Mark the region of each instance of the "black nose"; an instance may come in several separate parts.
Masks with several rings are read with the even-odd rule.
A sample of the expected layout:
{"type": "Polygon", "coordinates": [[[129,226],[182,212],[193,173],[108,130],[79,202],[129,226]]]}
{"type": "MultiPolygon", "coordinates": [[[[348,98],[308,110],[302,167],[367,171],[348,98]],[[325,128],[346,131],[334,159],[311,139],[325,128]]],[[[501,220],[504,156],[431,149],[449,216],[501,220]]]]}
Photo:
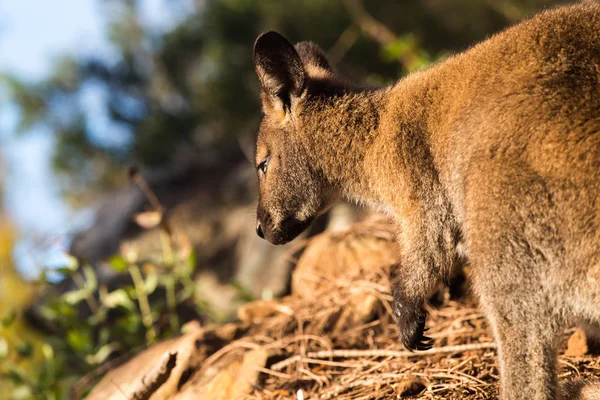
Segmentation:
{"type": "Polygon", "coordinates": [[[258,222],[256,226],[256,232],[259,237],[263,239],[264,239],[264,235],[260,222],[258,222]]]}

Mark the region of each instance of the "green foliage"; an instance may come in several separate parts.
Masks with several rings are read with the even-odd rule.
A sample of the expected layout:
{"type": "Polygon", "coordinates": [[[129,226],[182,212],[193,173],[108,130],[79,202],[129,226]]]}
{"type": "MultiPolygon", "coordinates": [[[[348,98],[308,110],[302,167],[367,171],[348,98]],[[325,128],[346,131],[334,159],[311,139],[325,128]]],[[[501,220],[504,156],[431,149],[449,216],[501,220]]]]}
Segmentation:
{"type": "Polygon", "coordinates": [[[414,71],[428,66],[432,62],[430,55],[420,47],[417,38],[414,34],[411,33],[398,38],[382,48],[382,53],[381,57],[383,61],[391,62],[392,61],[399,61],[403,63],[408,72],[414,71]]]}
{"type": "Polygon", "coordinates": [[[55,284],[47,281],[38,282],[45,289],[44,304],[37,308],[41,317],[56,334],[45,338],[41,345],[29,340],[10,343],[4,339],[3,330],[10,328],[18,319],[17,313],[12,311],[0,317],[0,380],[12,384],[12,399],[62,399],[80,397],[86,388],[78,385],[77,380],[87,373],[94,370],[110,359],[123,354],[137,351],[180,332],[181,322],[177,308],[184,303],[189,303],[189,309],[200,311],[194,304],[205,304],[202,299],[197,298],[192,277],[195,264],[195,254],[182,234],[174,235],[164,220],[160,226],[163,246],[163,253],[156,262],[138,259],[135,249],[123,248],[123,254],[112,257],[109,263],[114,270],[129,277],[128,282],[112,290],[103,285],[99,285],[95,272],[89,265],[79,265],[72,258],[67,265],[54,269],[76,284],[74,289],[61,293],[56,291],[55,284]],[[25,369],[24,365],[36,359],[33,371],[25,369]],[[17,356],[8,359],[9,353],[17,356]]]}

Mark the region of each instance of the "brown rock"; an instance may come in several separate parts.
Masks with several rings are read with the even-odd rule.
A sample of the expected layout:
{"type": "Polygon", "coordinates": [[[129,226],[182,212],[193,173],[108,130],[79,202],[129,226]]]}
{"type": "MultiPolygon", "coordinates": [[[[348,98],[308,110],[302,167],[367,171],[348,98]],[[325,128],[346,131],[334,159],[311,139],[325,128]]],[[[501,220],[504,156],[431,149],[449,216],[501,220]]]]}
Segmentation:
{"type": "Polygon", "coordinates": [[[393,227],[384,216],[374,216],[364,221],[353,225],[349,228],[337,231],[328,231],[315,237],[311,240],[298,262],[292,277],[292,293],[305,298],[310,298],[314,296],[315,291],[323,287],[326,283],[341,277],[347,278],[368,272],[376,272],[380,271],[387,275],[391,265],[395,263],[397,258],[397,245],[394,241],[393,227]]]}
{"type": "Polygon", "coordinates": [[[126,398],[131,398],[138,390],[145,377],[152,375],[154,367],[159,364],[166,354],[177,353],[177,363],[170,373],[167,380],[159,386],[149,398],[153,400],[169,399],[176,391],[178,383],[184,372],[190,366],[190,358],[195,349],[195,343],[201,336],[203,332],[196,332],[160,343],[144,351],[126,363],[111,371],[97,384],[86,398],[88,400],[122,400],[125,394],[126,398]]]}
{"type": "Polygon", "coordinates": [[[567,349],[565,353],[566,356],[570,356],[577,357],[582,356],[588,353],[588,349],[587,338],[584,330],[580,329],[576,329],[575,331],[568,340],[567,349]]]}
{"type": "Polygon", "coordinates": [[[259,382],[260,370],[265,367],[268,359],[270,355],[268,351],[260,349],[258,350],[244,351],[233,351],[213,366],[207,369],[202,375],[198,375],[184,387],[177,395],[173,397],[173,400],[193,400],[200,399],[223,400],[232,400],[245,398],[259,382]]]}
{"type": "Polygon", "coordinates": [[[168,378],[155,388],[153,387],[152,392],[147,398],[154,400],[171,399],[183,384],[188,381],[206,358],[230,342],[238,338],[245,329],[243,325],[231,323],[229,324],[209,326],[204,328],[194,329],[190,333],[157,344],[142,352],[126,363],[112,370],[103,377],[86,398],[88,400],[123,400],[124,393],[128,399],[140,391],[140,387],[148,386],[147,381],[149,377],[156,375],[156,366],[161,364],[165,359],[165,354],[176,354],[176,366],[169,371],[168,378]]]}
{"type": "Polygon", "coordinates": [[[340,332],[353,327],[372,321],[376,317],[377,313],[381,306],[381,301],[375,296],[371,294],[359,293],[354,296],[348,301],[347,305],[343,308],[339,317],[335,324],[334,332],[340,332]]]}

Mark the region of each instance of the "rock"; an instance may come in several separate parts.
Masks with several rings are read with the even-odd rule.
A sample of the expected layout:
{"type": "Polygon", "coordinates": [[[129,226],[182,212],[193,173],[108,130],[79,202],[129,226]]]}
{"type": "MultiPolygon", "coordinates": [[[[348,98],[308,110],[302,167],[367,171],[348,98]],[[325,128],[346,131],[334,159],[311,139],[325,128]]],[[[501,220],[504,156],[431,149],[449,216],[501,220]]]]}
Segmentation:
{"type": "Polygon", "coordinates": [[[190,378],[205,359],[230,342],[240,337],[245,330],[244,325],[231,323],[222,325],[216,325],[198,329],[193,329],[190,333],[157,344],[142,352],[124,364],[112,370],[103,377],[86,398],[88,400],[122,400],[124,395],[128,398],[133,398],[133,394],[138,392],[140,387],[145,385],[149,377],[155,375],[156,366],[161,364],[165,359],[165,354],[176,354],[176,364],[168,375],[168,379],[156,387],[148,398],[152,400],[171,399],[190,378]]]}
{"type": "Polygon", "coordinates": [[[579,357],[584,355],[588,353],[588,347],[586,334],[583,329],[576,329],[574,333],[570,336],[565,353],[566,356],[579,357]]]}
{"type": "Polygon", "coordinates": [[[349,228],[336,231],[327,231],[311,239],[304,252],[298,261],[292,277],[292,293],[308,299],[314,295],[315,291],[323,287],[325,283],[335,280],[341,277],[347,278],[368,272],[381,272],[387,276],[390,268],[397,260],[397,245],[394,240],[394,228],[384,216],[373,216],[365,221],[353,225],[349,228]]]}
{"type": "Polygon", "coordinates": [[[232,351],[201,374],[195,375],[193,379],[185,385],[177,395],[172,398],[175,400],[193,400],[200,399],[223,400],[232,400],[245,398],[259,384],[259,380],[261,369],[266,367],[267,361],[271,355],[268,351],[261,349],[246,351],[232,351]]]}
{"type": "Polygon", "coordinates": [[[338,319],[337,320],[333,329],[334,332],[340,332],[369,322],[375,319],[381,307],[381,300],[372,294],[358,293],[348,301],[346,306],[342,310],[338,319]]]}
{"type": "Polygon", "coordinates": [[[178,383],[190,363],[190,356],[194,353],[195,343],[201,336],[203,332],[196,332],[160,343],[144,351],[126,363],[110,371],[94,388],[86,398],[88,400],[122,400],[125,394],[126,398],[132,398],[132,394],[136,391],[145,376],[151,375],[153,367],[158,364],[165,354],[177,353],[177,363],[170,373],[166,382],[159,386],[149,398],[153,400],[168,399],[177,389],[178,383]]]}

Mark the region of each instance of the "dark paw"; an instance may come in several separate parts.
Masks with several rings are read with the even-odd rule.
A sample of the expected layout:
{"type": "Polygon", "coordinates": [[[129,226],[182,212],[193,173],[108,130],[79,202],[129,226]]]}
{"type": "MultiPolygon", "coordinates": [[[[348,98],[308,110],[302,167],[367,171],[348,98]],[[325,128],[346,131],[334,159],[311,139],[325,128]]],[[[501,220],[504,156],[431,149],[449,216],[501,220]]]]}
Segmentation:
{"type": "Polygon", "coordinates": [[[412,351],[417,350],[421,351],[431,349],[432,345],[432,339],[423,334],[428,330],[425,329],[426,313],[420,306],[410,306],[396,302],[394,305],[394,313],[396,316],[398,321],[397,323],[399,331],[400,341],[408,350],[412,351]]]}

